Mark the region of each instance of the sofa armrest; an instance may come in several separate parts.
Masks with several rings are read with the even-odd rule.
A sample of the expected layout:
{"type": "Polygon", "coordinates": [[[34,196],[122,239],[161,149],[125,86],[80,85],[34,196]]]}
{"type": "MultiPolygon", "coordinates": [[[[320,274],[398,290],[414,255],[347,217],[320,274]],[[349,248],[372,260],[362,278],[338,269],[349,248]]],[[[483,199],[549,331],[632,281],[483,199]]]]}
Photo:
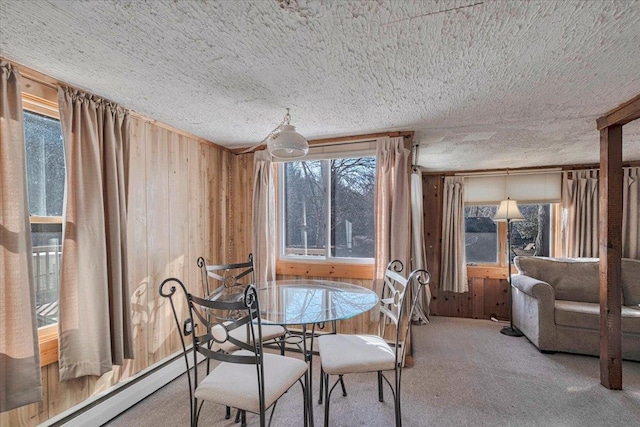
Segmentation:
{"type": "Polygon", "coordinates": [[[555,299],[554,289],[549,283],[524,275],[521,274],[512,276],[512,286],[518,289],[526,294],[544,302],[549,303],[553,306],[555,299]]]}
{"type": "Polygon", "coordinates": [[[533,344],[543,351],[552,351],[556,349],[555,301],[555,290],[549,283],[522,274],[512,276],[512,284],[513,288],[512,297],[512,317],[514,326],[521,330],[533,344]]]}

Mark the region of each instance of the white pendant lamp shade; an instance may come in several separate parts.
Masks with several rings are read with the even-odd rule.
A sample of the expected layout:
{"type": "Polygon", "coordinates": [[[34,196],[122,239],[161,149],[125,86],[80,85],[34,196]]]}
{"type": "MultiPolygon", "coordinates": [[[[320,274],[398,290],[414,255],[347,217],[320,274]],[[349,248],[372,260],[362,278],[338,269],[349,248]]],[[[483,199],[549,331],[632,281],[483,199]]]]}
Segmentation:
{"type": "Polygon", "coordinates": [[[517,201],[509,199],[503,200],[500,204],[497,212],[493,219],[493,220],[497,222],[516,221],[521,221],[525,220],[517,205],[517,201]]]}
{"type": "Polygon", "coordinates": [[[309,148],[307,140],[301,135],[295,131],[295,126],[288,124],[283,124],[279,126],[279,131],[272,136],[268,141],[267,146],[268,151],[273,157],[285,159],[292,159],[302,157],[306,155],[309,148]]]}

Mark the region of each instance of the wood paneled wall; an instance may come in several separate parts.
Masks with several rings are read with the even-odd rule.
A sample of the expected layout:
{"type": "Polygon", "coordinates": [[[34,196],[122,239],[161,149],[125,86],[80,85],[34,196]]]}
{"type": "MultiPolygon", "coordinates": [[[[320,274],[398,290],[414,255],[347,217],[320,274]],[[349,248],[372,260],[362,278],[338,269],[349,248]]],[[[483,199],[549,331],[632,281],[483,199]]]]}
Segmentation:
{"type": "MultiPolygon", "coordinates": [[[[180,349],[179,339],[171,318],[169,304],[158,295],[158,286],[163,279],[171,276],[183,279],[191,292],[199,293],[200,287],[196,258],[203,255],[211,264],[244,260],[251,251],[253,164],[253,154],[237,155],[213,145],[138,118],[132,118],[132,130],[128,216],[130,280],[134,328],[135,358],[101,377],[88,377],[60,383],[57,362],[42,368],[43,402],[0,414],[0,426],[32,426],[41,423],[92,396],[109,388],[180,349]]],[[[484,318],[494,315],[504,320],[508,315],[506,280],[492,277],[475,277],[470,279],[470,293],[458,294],[438,291],[442,204],[442,180],[440,176],[425,175],[423,179],[425,212],[425,236],[428,264],[432,277],[431,289],[434,297],[431,307],[432,315],[484,318]]],[[[373,333],[376,324],[365,314],[338,323],[338,331],[344,333],[373,333]]],[[[372,279],[331,278],[372,288],[372,279]]],[[[309,276],[278,275],[278,278],[293,278],[309,276]]]]}
{"type": "Polygon", "coordinates": [[[101,377],[88,377],[60,383],[57,363],[42,367],[43,401],[0,414],[0,426],[32,426],[41,423],[92,396],[103,391],[180,349],[179,339],[170,312],[168,301],[158,295],[158,286],[163,279],[172,276],[183,280],[192,293],[200,290],[199,275],[196,260],[198,256],[203,256],[210,262],[227,262],[237,258],[244,259],[250,250],[250,216],[251,176],[252,155],[237,156],[221,148],[138,118],[132,118],[131,129],[129,201],[128,214],[130,285],[134,327],[135,358],[101,377]]]}
{"type": "Polygon", "coordinates": [[[444,292],[439,290],[442,230],[443,192],[443,180],[441,175],[423,175],[424,220],[425,232],[425,245],[427,253],[427,266],[432,275],[430,286],[432,294],[432,302],[430,306],[431,315],[458,317],[488,319],[492,317],[503,320],[508,320],[509,316],[508,285],[506,278],[508,269],[498,267],[489,269],[477,268],[468,268],[468,274],[469,292],[463,293],[444,292]]]}

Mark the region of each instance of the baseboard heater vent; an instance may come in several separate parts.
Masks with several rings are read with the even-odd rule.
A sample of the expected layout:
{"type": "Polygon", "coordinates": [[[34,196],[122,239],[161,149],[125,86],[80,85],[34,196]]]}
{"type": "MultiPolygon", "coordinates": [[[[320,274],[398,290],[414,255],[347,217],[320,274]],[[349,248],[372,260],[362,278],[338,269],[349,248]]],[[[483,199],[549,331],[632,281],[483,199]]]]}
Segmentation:
{"type": "MultiPolygon", "coordinates": [[[[128,379],[74,406],[39,425],[45,427],[102,425],[114,418],[186,372],[185,363],[182,350],[154,364],[128,379]]],[[[190,367],[193,365],[193,358],[190,354],[188,358],[190,367]]]]}

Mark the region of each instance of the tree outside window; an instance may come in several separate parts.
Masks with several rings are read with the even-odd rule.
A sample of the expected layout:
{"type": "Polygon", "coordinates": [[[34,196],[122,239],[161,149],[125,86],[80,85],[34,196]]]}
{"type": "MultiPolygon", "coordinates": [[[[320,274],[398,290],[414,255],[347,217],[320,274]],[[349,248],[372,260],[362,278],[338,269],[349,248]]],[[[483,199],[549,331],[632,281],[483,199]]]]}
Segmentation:
{"type": "MultiPolygon", "coordinates": [[[[465,252],[467,264],[500,264],[499,243],[499,226],[492,220],[497,211],[497,205],[471,205],[465,207],[465,252]]],[[[512,222],[511,250],[512,258],[519,255],[540,256],[551,256],[551,204],[518,204],[525,220],[512,222]]],[[[507,263],[505,250],[502,260],[507,263]]],[[[506,241],[502,247],[506,248],[506,241]]]]}
{"type": "Polygon", "coordinates": [[[374,258],[374,220],[373,213],[375,185],[375,157],[360,157],[325,160],[317,160],[285,163],[283,167],[283,213],[280,223],[283,230],[284,245],[281,255],[287,257],[343,258],[347,259],[364,258],[374,258]]]}

